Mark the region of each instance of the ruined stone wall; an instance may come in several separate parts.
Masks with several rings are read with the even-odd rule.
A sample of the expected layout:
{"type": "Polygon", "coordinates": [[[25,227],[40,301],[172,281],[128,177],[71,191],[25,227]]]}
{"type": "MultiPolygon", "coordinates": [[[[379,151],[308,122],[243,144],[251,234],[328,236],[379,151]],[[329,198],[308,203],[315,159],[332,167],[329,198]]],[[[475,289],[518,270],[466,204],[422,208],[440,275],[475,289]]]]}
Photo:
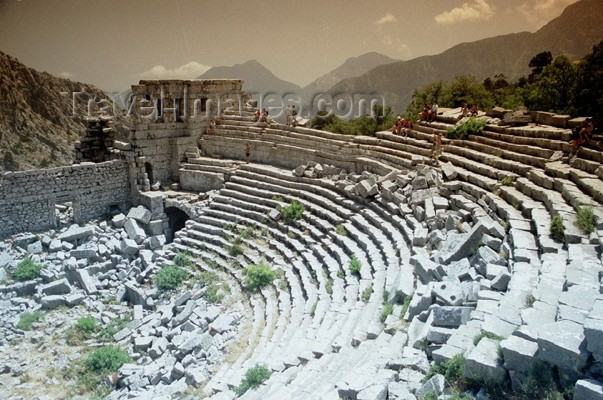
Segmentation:
{"type": "Polygon", "coordinates": [[[238,109],[250,96],[242,93],[242,80],[141,80],[138,85],[132,85],[132,94],[138,98],[134,100],[135,108],[132,119],[133,127],[131,142],[137,152],[138,158],[146,167],[142,175],[147,174],[137,183],[149,191],[148,184],[174,182],[179,181],[179,173],[180,163],[185,160],[185,153],[187,149],[196,147],[197,141],[209,125],[211,119],[227,108],[238,109]]]}
{"type": "Polygon", "coordinates": [[[23,231],[38,231],[50,229],[56,226],[55,205],[67,202],[73,202],[74,222],[79,223],[106,214],[113,208],[125,208],[130,200],[130,189],[126,162],[122,160],[115,160],[96,164],[92,163],[83,163],[64,167],[30,171],[9,172],[0,177],[0,237],[23,231]]]}

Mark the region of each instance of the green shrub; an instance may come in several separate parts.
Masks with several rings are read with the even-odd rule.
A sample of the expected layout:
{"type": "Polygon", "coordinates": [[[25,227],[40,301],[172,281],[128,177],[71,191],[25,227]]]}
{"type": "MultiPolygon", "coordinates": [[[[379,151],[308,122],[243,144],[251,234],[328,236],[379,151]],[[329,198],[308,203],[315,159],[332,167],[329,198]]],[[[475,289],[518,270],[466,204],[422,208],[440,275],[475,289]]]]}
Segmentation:
{"type": "Polygon", "coordinates": [[[369,300],[372,293],[373,292],[372,287],[368,287],[364,289],[361,295],[361,299],[364,303],[368,303],[369,300]]]}
{"type": "Polygon", "coordinates": [[[385,322],[388,316],[392,314],[394,306],[392,303],[386,303],[384,308],[380,316],[380,320],[383,324],[385,322]]]}
{"type": "Polygon", "coordinates": [[[427,393],[422,397],[422,400],[438,400],[438,395],[435,391],[431,391],[427,393]]]}
{"type": "Polygon", "coordinates": [[[435,375],[440,374],[444,376],[446,381],[447,386],[455,389],[461,391],[466,387],[467,383],[464,376],[464,372],[465,358],[462,354],[458,354],[451,359],[439,364],[434,364],[430,369],[423,379],[423,382],[425,382],[435,375]]]}
{"type": "Polygon", "coordinates": [[[558,242],[563,242],[565,237],[564,231],[565,229],[562,215],[557,214],[552,217],[550,225],[550,233],[553,239],[558,242]]]}
{"type": "Polygon", "coordinates": [[[39,277],[42,269],[42,267],[34,262],[30,258],[26,258],[19,262],[14,272],[14,278],[18,281],[25,281],[35,279],[39,277]]]}
{"type": "Polygon", "coordinates": [[[294,220],[299,220],[302,216],[305,209],[304,205],[299,202],[294,200],[288,207],[282,208],[280,210],[282,214],[284,219],[288,222],[294,220]]]}
{"type": "Polygon", "coordinates": [[[18,323],[16,324],[16,328],[25,331],[31,330],[33,323],[37,322],[43,319],[44,313],[40,310],[32,312],[24,312],[20,315],[18,323]]]}
{"type": "Polygon", "coordinates": [[[79,319],[74,326],[75,328],[76,329],[80,331],[85,333],[90,334],[97,332],[99,328],[98,325],[97,320],[95,319],[91,316],[87,316],[79,319]]]}
{"type": "Polygon", "coordinates": [[[577,207],[577,217],[578,223],[587,234],[591,234],[595,230],[596,226],[596,217],[594,214],[592,206],[577,207]]]}
{"type": "Polygon", "coordinates": [[[356,255],[353,255],[350,259],[348,263],[348,266],[352,274],[356,275],[360,275],[361,267],[362,269],[362,264],[360,260],[358,259],[356,255]]]}
{"type": "Polygon", "coordinates": [[[175,265],[180,267],[185,268],[195,267],[195,263],[192,259],[190,254],[186,252],[180,252],[174,257],[173,262],[175,265]]]}
{"type": "Polygon", "coordinates": [[[447,133],[447,138],[452,139],[457,139],[466,140],[469,135],[481,135],[485,126],[487,125],[486,121],[473,118],[468,118],[470,119],[461,124],[454,127],[448,128],[447,133]]]}
{"type": "Polygon", "coordinates": [[[89,339],[97,332],[100,330],[97,320],[90,316],[86,316],[79,319],[72,327],[67,330],[67,343],[70,345],[80,345],[82,341],[89,339]]]}
{"type": "Polygon", "coordinates": [[[243,250],[241,246],[240,245],[235,243],[228,248],[228,254],[233,257],[236,257],[243,254],[243,250]]]}
{"type": "Polygon", "coordinates": [[[156,286],[161,290],[173,290],[178,288],[187,277],[190,274],[183,269],[177,266],[170,266],[165,266],[160,269],[155,278],[156,286]]]}
{"type": "Polygon", "coordinates": [[[244,281],[246,286],[252,291],[256,292],[270,284],[277,276],[275,272],[268,266],[261,262],[261,263],[248,266],[244,273],[244,281]]]}
{"type": "Polygon", "coordinates": [[[106,374],[108,373],[115,372],[124,364],[131,362],[132,360],[126,351],[120,348],[112,346],[105,346],[94,351],[86,358],[85,363],[88,369],[97,372],[106,374]]]}
{"type": "Polygon", "coordinates": [[[234,390],[237,395],[241,396],[249,390],[252,389],[256,389],[260,387],[262,383],[269,379],[271,375],[271,371],[266,367],[258,364],[251,368],[246,371],[245,376],[239,385],[234,390]]]}
{"type": "Polygon", "coordinates": [[[481,332],[481,333],[475,336],[473,342],[476,347],[482,338],[487,338],[492,339],[497,341],[501,341],[505,338],[489,332],[481,332]]]}
{"type": "Polygon", "coordinates": [[[340,224],[336,226],[336,233],[341,236],[347,236],[347,231],[345,227],[341,224],[340,224]]]}

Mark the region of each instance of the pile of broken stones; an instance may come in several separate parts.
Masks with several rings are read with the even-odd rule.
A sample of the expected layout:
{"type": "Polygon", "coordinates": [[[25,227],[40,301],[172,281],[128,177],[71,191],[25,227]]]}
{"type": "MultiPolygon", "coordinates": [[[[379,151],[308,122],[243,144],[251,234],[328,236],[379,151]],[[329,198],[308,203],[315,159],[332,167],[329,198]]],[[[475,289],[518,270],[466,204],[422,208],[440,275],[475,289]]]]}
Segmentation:
{"type": "MultiPolygon", "coordinates": [[[[115,376],[109,376],[105,381],[114,389],[109,398],[165,398],[203,384],[211,377],[214,367],[223,359],[226,346],[238,338],[243,309],[239,302],[226,307],[206,302],[204,295],[207,288],[197,282],[190,290],[173,293],[158,290],[153,281],[155,273],[175,255],[166,243],[165,226],[161,221],[152,221],[150,211],[140,205],[125,214],[114,215],[111,220],[97,221],[84,226],[72,225],[67,228],[38,235],[20,234],[0,244],[0,373],[15,377],[27,373],[28,368],[18,354],[29,346],[37,346],[46,336],[56,338],[59,347],[52,350],[59,359],[56,366],[66,367],[78,354],[68,347],[65,338],[68,329],[81,317],[91,315],[104,326],[114,321],[123,321],[123,328],[113,335],[114,344],[127,350],[135,362],[123,366],[115,376]],[[16,326],[22,313],[43,310],[51,320],[43,332],[19,330],[16,326]],[[24,282],[13,282],[11,276],[18,263],[27,257],[43,267],[40,278],[24,282]]],[[[93,339],[86,342],[89,349],[107,344],[93,339]]],[[[20,392],[17,386],[2,389],[5,393],[20,392]]]]}

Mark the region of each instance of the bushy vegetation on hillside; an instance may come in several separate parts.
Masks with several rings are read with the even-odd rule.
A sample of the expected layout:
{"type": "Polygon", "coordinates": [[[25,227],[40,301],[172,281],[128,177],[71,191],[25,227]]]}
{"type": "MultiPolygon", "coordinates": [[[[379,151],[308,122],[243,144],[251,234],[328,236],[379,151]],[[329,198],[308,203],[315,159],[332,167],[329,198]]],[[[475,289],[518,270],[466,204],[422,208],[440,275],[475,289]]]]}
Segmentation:
{"type": "Polygon", "coordinates": [[[596,123],[603,121],[603,50],[603,41],[600,41],[584,59],[577,63],[571,61],[565,56],[552,57],[551,52],[542,52],[533,57],[528,66],[533,69],[528,77],[523,77],[514,82],[509,82],[506,76],[499,74],[480,82],[473,76],[458,76],[452,82],[440,81],[434,82],[414,91],[411,102],[406,111],[406,116],[415,119],[422,110],[425,104],[436,102],[443,107],[461,107],[463,103],[471,104],[476,103],[480,109],[486,110],[496,106],[511,109],[521,106],[525,106],[532,110],[548,111],[575,116],[593,116],[596,123]]]}

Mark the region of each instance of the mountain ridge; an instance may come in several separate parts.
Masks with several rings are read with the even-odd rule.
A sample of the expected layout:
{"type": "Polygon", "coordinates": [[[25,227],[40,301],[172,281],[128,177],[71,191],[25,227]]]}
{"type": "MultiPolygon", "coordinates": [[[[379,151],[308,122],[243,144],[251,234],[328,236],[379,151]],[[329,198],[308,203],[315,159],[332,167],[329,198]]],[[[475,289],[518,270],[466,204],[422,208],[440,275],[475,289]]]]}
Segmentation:
{"type": "Polygon", "coordinates": [[[573,60],[579,59],[589,52],[594,44],[603,39],[603,24],[589,23],[589,21],[603,21],[603,3],[599,0],[582,0],[567,7],[560,16],[552,20],[534,33],[526,32],[514,33],[458,44],[437,55],[423,56],[410,60],[379,66],[358,77],[344,79],[331,88],[327,93],[369,93],[377,91],[385,96],[388,104],[401,112],[411,100],[412,91],[436,80],[450,80],[459,75],[473,75],[479,80],[502,72],[509,79],[514,80],[529,73],[529,61],[535,55],[543,51],[551,51],[554,56],[565,54],[573,60]]]}

